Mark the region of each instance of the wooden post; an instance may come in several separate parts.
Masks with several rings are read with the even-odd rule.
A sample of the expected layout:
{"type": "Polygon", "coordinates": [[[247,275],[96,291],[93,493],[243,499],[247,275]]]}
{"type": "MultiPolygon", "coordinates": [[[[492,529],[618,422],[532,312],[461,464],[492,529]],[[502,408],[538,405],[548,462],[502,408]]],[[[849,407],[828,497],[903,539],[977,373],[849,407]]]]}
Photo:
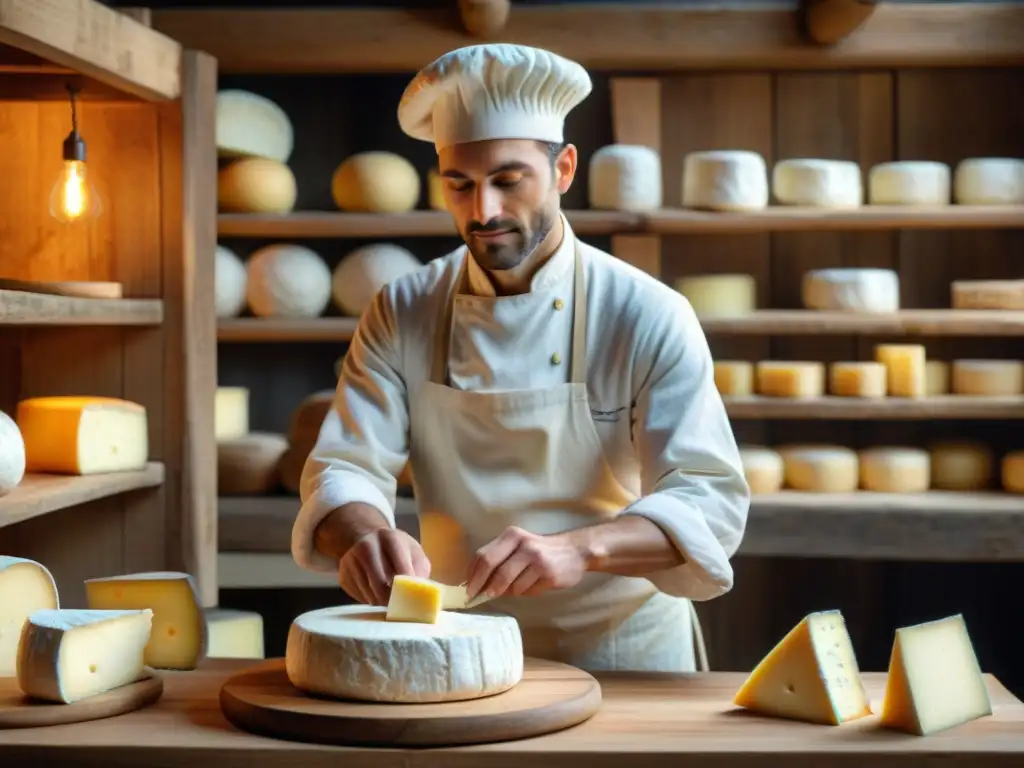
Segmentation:
{"type": "Polygon", "coordinates": [[[827,45],[835,44],[849,35],[866,22],[876,9],[878,4],[877,0],[803,0],[802,11],[805,31],[814,42],[827,45]]]}
{"type": "Polygon", "coordinates": [[[472,35],[479,37],[492,37],[502,30],[509,16],[511,4],[510,0],[459,0],[459,7],[461,19],[464,27],[472,35]]]}
{"type": "Polygon", "coordinates": [[[127,7],[118,9],[120,13],[129,17],[141,24],[148,27],[152,27],[152,9],[145,7],[127,7]]]}

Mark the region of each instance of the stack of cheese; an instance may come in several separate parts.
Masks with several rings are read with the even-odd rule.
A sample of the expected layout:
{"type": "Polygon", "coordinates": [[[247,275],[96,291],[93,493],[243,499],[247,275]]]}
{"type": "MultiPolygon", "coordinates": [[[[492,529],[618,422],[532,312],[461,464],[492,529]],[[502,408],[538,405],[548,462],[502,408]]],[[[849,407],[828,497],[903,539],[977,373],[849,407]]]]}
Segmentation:
{"type": "Polygon", "coordinates": [[[217,387],[215,406],[215,430],[218,454],[218,494],[222,496],[257,495],[270,493],[277,488],[281,480],[279,466],[288,447],[286,436],[264,432],[251,432],[249,428],[249,390],[242,387],[217,387]]]}
{"type": "MultiPolygon", "coordinates": [[[[815,612],[802,619],[754,669],[734,697],[734,704],[759,714],[822,725],[838,726],[873,715],[850,634],[840,610],[815,612]]],[[[880,726],[923,737],[993,714],[989,693],[962,615],[957,615],[896,630],[879,721],[880,726]]]]}
{"type": "Polygon", "coordinates": [[[16,488],[24,478],[26,467],[25,445],[20,431],[16,422],[5,413],[0,410],[0,497],[8,494],[16,488]]]}

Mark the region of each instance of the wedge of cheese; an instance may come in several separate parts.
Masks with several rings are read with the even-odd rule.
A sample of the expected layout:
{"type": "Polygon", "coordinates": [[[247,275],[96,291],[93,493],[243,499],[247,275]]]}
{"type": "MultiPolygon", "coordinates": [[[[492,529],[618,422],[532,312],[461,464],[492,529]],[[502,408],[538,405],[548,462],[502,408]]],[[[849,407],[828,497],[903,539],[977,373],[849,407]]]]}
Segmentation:
{"type": "Polygon", "coordinates": [[[444,586],[428,579],[404,575],[399,575],[394,578],[386,614],[386,620],[393,621],[436,624],[442,610],[444,586]]]}
{"type": "Polygon", "coordinates": [[[59,609],[37,611],[30,616],[23,627],[20,641],[17,672],[18,685],[28,697],[63,703],[73,703],[135,682],[144,675],[144,651],[150,636],[152,611],[104,611],[59,609]]]}
{"type": "Polygon", "coordinates": [[[762,714],[818,724],[837,725],[869,715],[871,711],[850,637],[841,613],[837,610],[812,613],[804,618],[757,666],[735,696],[734,704],[762,714]]]}
{"type": "Polygon", "coordinates": [[[207,625],[208,647],[208,658],[265,658],[265,652],[263,619],[260,614],[253,612],[220,608],[209,608],[204,611],[207,625]]]}
{"type": "Polygon", "coordinates": [[[53,577],[45,566],[29,559],[0,555],[0,677],[10,677],[16,675],[18,646],[22,629],[28,616],[39,610],[59,608],[59,596],[53,577]]]}
{"type": "Polygon", "coordinates": [[[150,610],[153,615],[151,636],[145,650],[145,664],[158,669],[192,670],[206,657],[207,647],[206,619],[192,576],[178,572],[150,572],[86,580],[85,585],[88,608],[96,610],[150,610]]]}
{"type": "Polygon", "coordinates": [[[24,439],[27,472],[85,475],[144,469],[148,460],[148,426],[146,410],[141,405],[116,398],[80,396],[29,398],[18,403],[16,421],[24,439]]]}

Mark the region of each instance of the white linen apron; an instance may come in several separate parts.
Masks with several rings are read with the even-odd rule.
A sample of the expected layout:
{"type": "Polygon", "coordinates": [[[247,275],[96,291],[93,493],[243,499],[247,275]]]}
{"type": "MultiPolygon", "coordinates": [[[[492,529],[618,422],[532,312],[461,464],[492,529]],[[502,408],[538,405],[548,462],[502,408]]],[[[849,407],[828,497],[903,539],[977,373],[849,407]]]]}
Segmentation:
{"type": "MultiPolygon", "coordinates": [[[[467,250],[442,311],[432,358],[431,375],[410,394],[410,454],[422,544],[432,566],[431,577],[451,585],[464,582],[474,552],[513,525],[537,534],[551,534],[611,520],[636,499],[613,477],[590,413],[586,381],[586,332],[587,304],[582,259],[577,241],[575,247],[572,349],[569,382],[548,388],[491,392],[461,391],[448,386],[448,356],[455,305],[474,298],[459,295],[467,281],[467,250]]],[[[565,662],[589,670],[693,671],[695,640],[703,667],[707,667],[699,624],[691,602],[662,593],[647,579],[588,572],[577,586],[533,596],[497,598],[481,609],[497,609],[518,619],[527,655],[565,662]]]]}

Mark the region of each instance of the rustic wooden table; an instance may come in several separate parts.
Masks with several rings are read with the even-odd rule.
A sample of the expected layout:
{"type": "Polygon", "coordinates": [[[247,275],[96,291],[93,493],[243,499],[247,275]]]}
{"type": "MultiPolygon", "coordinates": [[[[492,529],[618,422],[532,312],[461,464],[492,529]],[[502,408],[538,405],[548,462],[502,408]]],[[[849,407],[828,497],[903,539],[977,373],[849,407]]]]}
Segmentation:
{"type": "MultiPolygon", "coordinates": [[[[600,676],[604,698],[602,710],[588,722],[564,732],[522,741],[447,749],[411,750],[333,748],[264,738],[238,731],[225,720],[218,705],[219,690],[228,676],[255,663],[242,660],[212,660],[195,672],[166,673],[164,697],[152,708],[101,721],[35,729],[0,731],[0,767],[13,768],[28,765],[169,768],[328,768],[465,768],[481,766],[488,768],[753,768],[854,768],[912,768],[973,766],[1019,768],[1024,767],[1024,705],[993,678],[988,678],[995,715],[925,738],[881,731],[872,717],[840,727],[817,726],[757,717],[735,709],[729,702],[745,676],[737,672],[679,676],[621,674],[600,676]]],[[[884,674],[865,675],[873,705],[879,702],[884,688],[884,674]]]]}

